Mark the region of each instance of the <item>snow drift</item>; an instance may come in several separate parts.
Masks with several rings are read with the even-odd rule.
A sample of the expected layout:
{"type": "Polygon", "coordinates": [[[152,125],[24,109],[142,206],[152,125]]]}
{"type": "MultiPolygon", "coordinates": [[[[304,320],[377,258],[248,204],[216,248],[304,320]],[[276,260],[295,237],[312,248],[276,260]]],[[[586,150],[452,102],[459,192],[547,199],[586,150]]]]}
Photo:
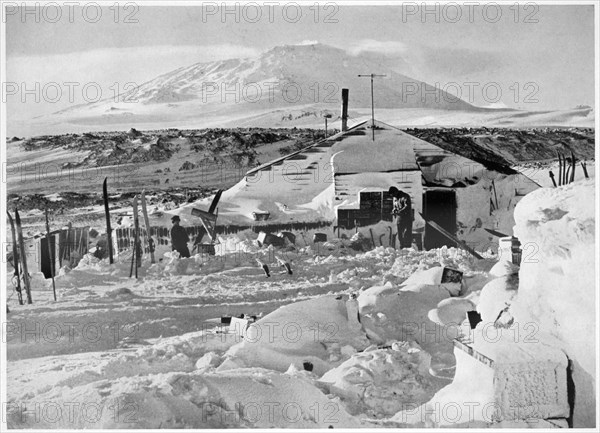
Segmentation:
{"type": "Polygon", "coordinates": [[[515,234],[522,242],[524,254],[520,274],[519,296],[512,309],[516,321],[523,323],[532,322],[539,326],[540,338],[563,350],[569,358],[575,389],[573,423],[574,427],[595,427],[596,409],[596,336],[592,330],[596,321],[596,307],[598,300],[596,290],[595,244],[596,240],[595,223],[595,184],[593,180],[573,183],[556,189],[541,189],[525,197],[515,211],[515,234]]]}
{"type": "Polygon", "coordinates": [[[596,416],[595,388],[596,340],[593,332],[584,332],[596,323],[595,308],[597,301],[595,289],[595,227],[594,182],[590,180],[551,189],[541,189],[525,196],[515,209],[515,234],[522,242],[523,258],[518,275],[514,266],[501,261],[490,270],[491,279],[477,296],[468,295],[476,304],[483,320],[472,330],[463,326],[462,337],[455,343],[456,373],[452,383],[439,391],[426,404],[400,411],[390,419],[400,425],[438,427],[527,427],[544,428],[567,427],[594,427],[596,416]]]}

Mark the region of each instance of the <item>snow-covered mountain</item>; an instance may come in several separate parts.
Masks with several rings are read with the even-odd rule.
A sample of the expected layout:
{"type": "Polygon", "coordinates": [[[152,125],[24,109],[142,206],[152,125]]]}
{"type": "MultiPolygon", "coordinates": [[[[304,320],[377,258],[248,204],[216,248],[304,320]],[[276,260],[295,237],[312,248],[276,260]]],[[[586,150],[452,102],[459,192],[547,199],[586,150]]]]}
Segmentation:
{"type": "Polygon", "coordinates": [[[256,57],[197,63],[170,71],[134,88],[128,88],[122,83],[127,92],[95,102],[76,105],[52,114],[9,124],[10,135],[60,134],[70,132],[140,129],[231,127],[324,127],[323,115],[331,114],[339,129],[341,89],[349,88],[349,109],[350,123],[364,120],[371,115],[371,87],[369,77],[358,76],[372,73],[386,75],[374,79],[375,111],[378,119],[397,126],[531,126],[548,125],[589,126],[594,123],[590,108],[556,112],[540,112],[485,108],[474,106],[438,88],[400,73],[395,66],[406,69],[406,64],[391,61],[386,56],[370,52],[353,55],[342,49],[317,43],[310,45],[289,45],[275,47],[256,57]]]}
{"type": "Polygon", "coordinates": [[[341,49],[321,44],[309,45],[289,45],[276,47],[255,58],[234,59],[205,63],[197,63],[162,75],[121,96],[120,101],[136,99],[141,104],[168,103],[196,100],[207,102],[234,103],[236,95],[241,103],[255,104],[259,101],[276,106],[294,104],[325,103],[340,103],[342,87],[349,88],[351,93],[351,105],[355,107],[367,107],[371,104],[369,79],[358,77],[359,74],[377,73],[388,75],[384,78],[376,78],[375,93],[377,108],[435,108],[469,110],[475,107],[424,82],[395,72],[386,57],[372,54],[353,56],[341,49]]]}

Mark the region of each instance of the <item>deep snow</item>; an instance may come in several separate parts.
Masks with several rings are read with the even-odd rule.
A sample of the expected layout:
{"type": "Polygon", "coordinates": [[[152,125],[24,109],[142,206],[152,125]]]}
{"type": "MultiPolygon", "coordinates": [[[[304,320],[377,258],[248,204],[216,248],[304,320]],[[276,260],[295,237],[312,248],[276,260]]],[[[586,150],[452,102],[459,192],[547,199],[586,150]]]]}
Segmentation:
{"type": "MultiPolygon", "coordinates": [[[[399,313],[361,312],[361,324],[353,314],[368,307],[362,301],[371,286],[395,287],[416,271],[447,265],[465,271],[466,281],[485,279],[491,262],[477,263],[465,252],[452,248],[423,252],[379,247],[361,254],[345,246],[317,251],[310,246],[276,254],[271,247],[262,250],[246,243],[242,253],[176,259],[166,252],[163,261],[152,266],[144,261],[139,280],[129,279],[129,261],[125,258],[113,266],[87,255],[76,268],[57,277],[59,303],[52,302],[48,282],[39,278],[33,306],[16,306],[12,298],[8,332],[8,358],[9,426],[20,428],[137,427],[196,427],[243,426],[266,427],[364,427],[367,418],[380,418],[392,414],[397,405],[378,406],[376,402],[395,392],[426,399],[449,380],[429,373],[431,356],[420,348],[416,338],[394,345],[393,329],[399,326],[399,313]],[[341,380],[347,380],[346,363],[375,371],[365,403],[357,406],[355,399],[333,389],[321,377],[339,367],[341,380]],[[260,316],[243,338],[211,319],[243,313],[260,316]],[[101,410],[87,416],[79,406],[70,419],[67,409],[71,402],[92,403],[101,410]],[[294,268],[293,276],[277,265],[276,257],[284,255],[294,268]],[[254,260],[257,256],[271,267],[272,277],[267,279],[254,260]],[[388,388],[378,386],[388,374],[398,375],[388,388]],[[55,420],[47,413],[59,407],[62,415],[55,420]],[[412,377],[415,385],[402,384],[403,377],[412,377]],[[406,373],[393,372],[407,361],[406,373]],[[359,294],[358,299],[350,300],[351,293],[359,294]],[[305,371],[305,363],[310,363],[312,371],[305,371]],[[285,391],[277,391],[285,383],[285,391]]],[[[433,326],[426,313],[451,294],[446,288],[439,288],[445,296],[424,296],[419,317],[433,326]]],[[[454,362],[450,353],[439,354],[437,363],[451,370],[454,362]]],[[[420,297],[419,293],[407,292],[410,297],[420,297]]]]}
{"type": "Polygon", "coordinates": [[[350,248],[351,241],[334,240],[316,247],[310,244],[283,251],[258,247],[245,237],[227,241],[240,246],[216,255],[179,259],[169,252],[154,266],[144,261],[138,280],[129,278],[129,257],[125,255],[113,266],[87,255],[74,270],[63,269],[57,280],[59,302],[52,302],[48,282],[36,276],[33,305],[18,306],[11,297],[8,321],[8,426],[14,428],[67,428],[338,427],[541,427],[566,426],[569,413],[566,373],[569,364],[577,392],[572,423],[589,427],[595,419],[595,340],[593,334],[580,332],[582,327],[595,322],[595,298],[593,180],[555,189],[541,189],[525,197],[517,207],[515,232],[525,247],[538,245],[537,254],[525,255],[520,269],[495,256],[479,262],[463,251],[451,247],[428,251],[379,247],[363,253],[350,248]],[[256,315],[247,328],[230,329],[219,321],[220,316],[256,315]],[[447,411],[449,404],[463,408],[473,404],[496,404],[504,410],[490,416],[481,407],[456,415],[447,411]],[[525,337],[527,323],[535,326],[536,345],[513,341],[515,321],[525,337]],[[463,271],[463,283],[441,283],[443,266],[463,271]],[[484,320],[472,331],[465,326],[465,312],[477,309],[484,320]],[[477,359],[454,345],[455,337],[466,338],[482,359],[477,359]],[[510,332],[493,344],[481,336],[491,327],[510,332]],[[537,406],[537,419],[515,417],[516,408],[537,406]],[[277,256],[292,262],[293,276],[278,265],[277,256]],[[272,269],[268,279],[256,262],[257,257],[272,269]],[[480,360],[493,359],[493,367],[480,360]]]}

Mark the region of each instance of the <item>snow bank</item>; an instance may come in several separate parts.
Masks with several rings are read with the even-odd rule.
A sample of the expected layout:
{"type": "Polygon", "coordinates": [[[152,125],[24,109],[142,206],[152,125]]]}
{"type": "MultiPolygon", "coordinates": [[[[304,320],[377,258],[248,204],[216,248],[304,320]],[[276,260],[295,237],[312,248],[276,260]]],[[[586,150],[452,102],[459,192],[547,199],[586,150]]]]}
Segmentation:
{"type": "Polygon", "coordinates": [[[347,297],[324,296],[287,305],[267,315],[249,327],[242,342],[232,347],[226,354],[226,361],[217,369],[221,371],[241,367],[257,366],[284,372],[292,365],[301,370],[305,368],[305,363],[310,363],[315,374],[321,375],[347,358],[348,349],[343,349],[348,346],[351,352],[364,349],[370,344],[359,325],[357,330],[357,318],[348,316],[347,297]]]}
{"type": "Polygon", "coordinates": [[[518,277],[514,266],[501,262],[490,270],[491,281],[485,285],[478,296],[476,290],[469,295],[470,300],[477,302],[477,310],[482,314],[482,322],[455,343],[456,373],[452,383],[441,390],[427,404],[398,412],[391,420],[397,425],[437,427],[441,426],[460,427],[595,427],[595,390],[596,342],[594,332],[584,332],[596,323],[595,308],[597,301],[595,287],[595,230],[594,181],[584,181],[558,188],[537,190],[523,198],[516,208],[514,233],[522,243],[523,257],[518,277]]]}
{"type": "Polygon", "coordinates": [[[398,284],[405,282],[409,278],[415,278],[411,281],[415,283],[421,282],[427,284],[439,284],[441,280],[437,280],[435,271],[421,275],[414,275],[415,273],[427,270],[434,267],[447,267],[464,272],[466,276],[474,271],[478,271],[479,266],[486,262],[479,263],[467,252],[457,248],[444,246],[440,248],[427,251],[420,251],[413,249],[404,249],[398,252],[394,262],[389,271],[398,278],[398,284]],[[422,281],[416,281],[417,277],[422,281]]]}
{"type": "Polygon", "coordinates": [[[466,318],[466,313],[475,309],[475,305],[471,300],[462,298],[449,298],[440,301],[435,309],[431,310],[428,314],[429,319],[440,325],[452,326],[453,325],[458,327],[466,318]]]}
{"type": "Polygon", "coordinates": [[[480,294],[476,310],[480,313],[481,317],[483,323],[492,324],[497,320],[503,311],[509,308],[517,295],[518,283],[518,279],[516,275],[510,275],[501,277],[494,279],[484,286],[480,294]]]}
{"type": "Polygon", "coordinates": [[[519,266],[512,263],[512,256],[511,261],[505,260],[503,256],[499,256],[499,261],[489,270],[489,275],[494,278],[507,276],[517,274],[519,271],[519,266]]]}
{"type": "Polygon", "coordinates": [[[433,285],[441,287],[445,289],[453,296],[459,295],[461,291],[461,283],[453,282],[442,282],[442,279],[444,271],[444,267],[433,267],[427,270],[414,273],[403,282],[402,286],[409,287],[416,287],[422,285],[433,285]]]}
{"type": "Polygon", "coordinates": [[[52,289],[52,284],[50,278],[46,279],[44,274],[41,272],[31,272],[30,279],[30,286],[31,290],[38,291],[43,291],[47,290],[52,289]]]}
{"type": "Polygon", "coordinates": [[[362,414],[372,418],[379,418],[392,415],[409,403],[421,404],[429,399],[445,382],[431,376],[429,372],[430,356],[415,343],[397,342],[388,348],[368,350],[364,352],[355,354],[339,366],[327,372],[319,381],[327,386],[329,392],[340,397],[347,411],[352,414],[362,414]]]}
{"type": "MultiPolygon", "coordinates": [[[[117,283],[122,275],[129,275],[130,267],[129,263],[116,261],[114,265],[110,265],[108,259],[102,260],[98,259],[92,254],[85,254],[81,259],[75,268],[71,269],[66,266],[62,267],[55,278],[58,296],[64,296],[69,294],[62,289],[67,288],[76,291],[82,288],[95,285],[100,281],[104,283],[114,282],[117,283]]],[[[49,278],[47,281],[51,284],[49,278]]]]}
{"type": "Polygon", "coordinates": [[[305,377],[256,368],[216,373],[172,373],[120,378],[115,380],[99,380],[91,386],[78,388],[56,387],[47,392],[40,401],[31,400],[25,408],[10,408],[8,414],[8,427],[48,429],[115,428],[123,429],[198,428],[326,428],[330,426],[338,428],[360,427],[360,422],[345,412],[337,400],[328,398],[305,377]],[[71,407],[71,412],[54,412],[51,419],[49,415],[35,417],[35,406],[40,407],[41,402],[53,402],[53,408],[71,407]],[[86,403],[73,406],[72,402],[86,403]]]}
{"type": "Polygon", "coordinates": [[[374,286],[362,292],[358,298],[362,323],[371,339],[383,343],[399,340],[415,341],[419,344],[437,360],[433,364],[441,363],[440,367],[450,367],[454,362],[451,356],[452,346],[452,340],[457,333],[449,328],[456,328],[456,323],[446,325],[430,319],[430,310],[435,309],[441,301],[457,294],[460,289],[461,285],[456,283],[446,284],[441,283],[442,268],[438,266],[433,268],[416,272],[411,276],[399,287],[388,282],[383,286],[374,286]]]}
{"type": "Polygon", "coordinates": [[[57,429],[102,428],[243,428],[292,427],[299,428],[360,427],[360,422],[348,414],[337,398],[327,396],[315,385],[317,377],[313,373],[291,369],[286,374],[257,368],[251,368],[216,372],[213,367],[219,363],[225,351],[241,340],[236,334],[204,331],[166,338],[131,352],[90,353],[27,360],[11,372],[12,378],[22,385],[23,395],[13,395],[8,404],[8,425],[13,428],[57,429]]]}
{"type": "Polygon", "coordinates": [[[431,400],[420,406],[408,406],[390,419],[400,424],[424,427],[500,427],[502,422],[508,427],[520,427],[527,420],[535,427],[547,428],[549,423],[544,423],[545,419],[565,420],[569,414],[569,405],[567,399],[566,357],[559,349],[542,344],[529,344],[525,342],[514,342],[513,334],[488,333],[481,327],[474,331],[470,346],[457,346],[454,352],[457,362],[456,374],[451,384],[438,391],[431,400]]]}
{"type": "Polygon", "coordinates": [[[593,328],[596,321],[596,306],[598,301],[596,287],[595,244],[596,240],[595,223],[595,185],[593,180],[572,183],[560,188],[541,189],[524,197],[515,212],[515,235],[519,237],[523,248],[523,257],[520,274],[519,297],[511,309],[516,321],[523,323],[534,323],[539,327],[540,337],[563,349],[571,361],[576,394],[573,421],[575,427],[595,427],[595,419],[596,349],[597,342],[593,328]]]}

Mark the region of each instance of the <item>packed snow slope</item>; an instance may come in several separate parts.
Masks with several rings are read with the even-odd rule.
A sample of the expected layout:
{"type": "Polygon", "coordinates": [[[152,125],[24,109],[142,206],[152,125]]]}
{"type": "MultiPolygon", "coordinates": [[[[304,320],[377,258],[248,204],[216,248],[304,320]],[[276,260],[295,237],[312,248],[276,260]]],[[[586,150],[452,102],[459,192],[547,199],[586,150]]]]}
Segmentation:
{"type": "Polygon", "coordinates": [[[9,427],[36,428],[297,427],[357,427],[373,425],[371,420],[392,415],[400,406],[389,399],[399,395],[401,400],[422,403],[448,382],[455,364],[447,341],[440,345],[422,339],[419,332],[394,335],[404,320],[425,320],[433,329],[438,325],[427,318],[428,310],[435,309],[441,299],[453,299],[460,287],[440,285],[441,265],[464,271],[466,288],[476,290],[489,278],[487,272],[494,260],[477,263],[467,253],[453,248],[419,252],[379,247],[367,252],[354,251],[346,241],[321,244],[319,251],[311,244],[284,252],[245,243],[244,251],[223,256],[198,256],[181,260],[168,253],[154,266],[144,260],[139,279],[129,278],[129,257],[112,266],[87,255],[74,270],[63,269],[56,280],[60,300],[52,302],[49,280],[34,276],[34,305],[18,306],[14,297],[9,298],[8,359],[9,427]],[[420,300],[410,317],[402,317],[410,307],[396,311],[372,300],[375,285],[388,294],[403,287],[406,299],[420,300]],[[242,336],[228,331],[216,318],[243,313],[259,317],[242,336]],[[292,262],[293,276],[277,268],[276,256],[292,262]],[[258,257],[272,268],[268,279],[255,262],[258,257]],[[371,371],[358,382],[354,379],[356,368],[371,371]],[[361,293],[357,300],[349,298],[350,293],[361,293]]]}

